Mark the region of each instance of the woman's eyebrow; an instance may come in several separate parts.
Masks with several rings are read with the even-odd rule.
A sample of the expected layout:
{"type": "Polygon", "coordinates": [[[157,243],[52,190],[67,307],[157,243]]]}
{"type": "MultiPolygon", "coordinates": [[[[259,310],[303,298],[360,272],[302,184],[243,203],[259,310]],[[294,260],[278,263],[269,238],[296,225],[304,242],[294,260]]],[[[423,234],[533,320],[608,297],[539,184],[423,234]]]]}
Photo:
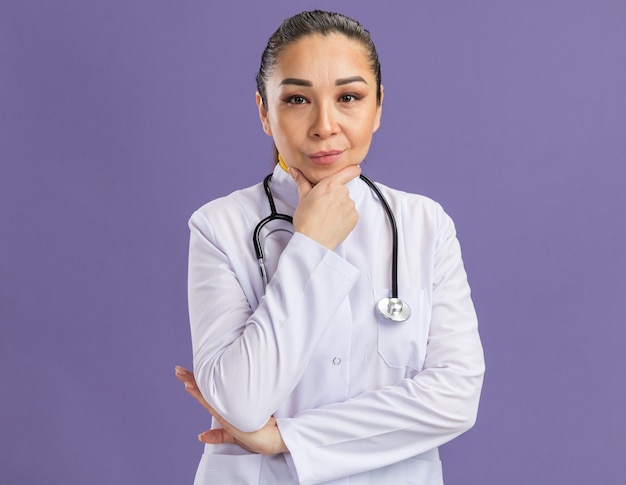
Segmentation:
{"type": "MultiPolygon", "coordinates": [[[[280,83],[280,85],[292,85],[308,87],[312,87],[313,83],[307,80],[296,78],[284,78],[280,83]]],[[[366,80],[360,76],[353,76],[351,77],[343,78],[336,80],[335,85],[340,86],[357,82],[361,82],[367,84],[366,80]]]]}
{"type": "Polygon", "coordinates": [[[339,86],[356,82],[361,82],[367,84],[366,80],[363,77],[359,76],[353,76],[346,78],[338,79],[335,83],[336,86],[339,86]]]}
{"type": "Polygon", "coordinates": [[[313,85],[311,81],[295,78],[286,78],[281,81],[280,85],[294,85],[299,86],[312,87],[313,85]]]}

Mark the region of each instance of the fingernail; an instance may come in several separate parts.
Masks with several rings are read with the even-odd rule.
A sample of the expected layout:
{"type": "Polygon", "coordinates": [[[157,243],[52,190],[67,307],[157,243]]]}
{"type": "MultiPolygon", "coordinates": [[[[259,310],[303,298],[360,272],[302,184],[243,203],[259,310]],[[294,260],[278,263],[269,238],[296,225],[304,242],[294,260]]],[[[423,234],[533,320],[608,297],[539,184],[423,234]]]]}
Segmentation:
{"type": "Polygon", "coordinates": [[[184,382],[184,387],[187,389],[192,390],[190,389],[195,389],[195,388],[192,384],[188,382],[184,382]]]}

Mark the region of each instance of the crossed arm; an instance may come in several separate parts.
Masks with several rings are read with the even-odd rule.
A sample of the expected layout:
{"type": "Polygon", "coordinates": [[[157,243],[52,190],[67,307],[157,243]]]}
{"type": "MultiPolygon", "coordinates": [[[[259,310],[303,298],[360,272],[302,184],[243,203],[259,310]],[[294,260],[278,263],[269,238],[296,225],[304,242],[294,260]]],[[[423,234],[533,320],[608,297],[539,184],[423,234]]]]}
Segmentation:
{"type": "Polygon", "coordinates": [[[251,452],[263,454],[273,454],[289,452],[279,432],[275,419],[272,416],[262,428],[254,432],[243,432],[233,426],[221,417],[206,401],[198,389],[193,373],[185,368],[177,366],[174,371],[177,379],[183,383],[188,394],[199,402],[219,423],[223,427],[205,431],[198,436],[199,441],[210,444],[229,443],[234,443],[251,452]]]}

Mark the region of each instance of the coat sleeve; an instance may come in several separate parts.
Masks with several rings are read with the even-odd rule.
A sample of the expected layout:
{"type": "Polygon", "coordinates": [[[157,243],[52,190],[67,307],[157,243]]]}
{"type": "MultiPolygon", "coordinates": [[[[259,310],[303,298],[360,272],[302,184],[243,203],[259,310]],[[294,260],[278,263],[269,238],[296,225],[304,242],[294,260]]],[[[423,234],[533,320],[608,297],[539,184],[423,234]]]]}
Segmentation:
{"type": "Polygon", "coordinates": [[[475,422],[484,371],[483,353],[477,327],[477,321],[463,264],[459,245],[451,219],[441,211],[434,261],[432,311],[424,368],[415,377],[402,380],[396,384],[362,394],[347,401],[301,412],[293,418],[282,418],[277,420],[282,437],[290,451],[288,458],[292,470],[297,476],[298,483],[307,484],[318,483],[383,467],[418,455],[447,442],[470,428],[475,422]]]}
{"type": "Polygon", "coordinates": [[[358,277],[358,270],[335,254],[300,233],[294,234],[281,255],[276,272],[257,308],[253,312],[242,288],[251,285],[249,272],[234,256],[233,245],[241,243],[225,229],[225,239],[218,241],[206,217],[197,211],[190,220],[190,240],[188,288],[194,371],[198,385],[204,397],[219,414],[241,431],[253,431],[261,428],[289,395],[300,379],[310,359],[311,352],[334,313],[350,291],[358,277]],[[336,285],[324,284],[332,280],[336,285]]]}

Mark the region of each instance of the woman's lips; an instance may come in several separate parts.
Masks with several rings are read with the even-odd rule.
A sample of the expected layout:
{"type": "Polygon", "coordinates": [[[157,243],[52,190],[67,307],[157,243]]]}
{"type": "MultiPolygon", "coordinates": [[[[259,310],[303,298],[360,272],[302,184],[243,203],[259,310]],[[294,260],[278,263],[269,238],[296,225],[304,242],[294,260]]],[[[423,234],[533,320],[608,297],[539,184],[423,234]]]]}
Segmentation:
{"type": "Polygon", "coordinates": [[[343,150],[332,150],[328,151],[321,151],[309,154],[309,158],[315,163],[323,165],[331,164],[337,161],[343,153],[343,150]]]}

